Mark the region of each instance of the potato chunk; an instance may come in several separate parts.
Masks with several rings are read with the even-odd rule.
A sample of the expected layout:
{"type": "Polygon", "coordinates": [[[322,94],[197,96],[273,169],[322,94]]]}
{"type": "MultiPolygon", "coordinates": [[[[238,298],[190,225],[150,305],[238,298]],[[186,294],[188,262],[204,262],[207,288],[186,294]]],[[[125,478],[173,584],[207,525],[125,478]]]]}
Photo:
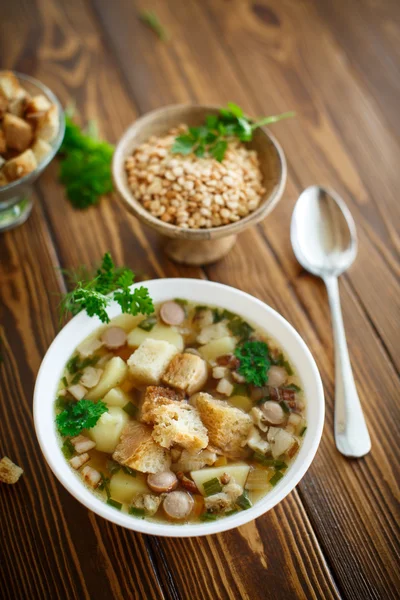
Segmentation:
{"type": "Polygon", "coordinates": [[[130,503],[135,495],[145,493],[150,491],[145,482],[144,476],[139,474],[135,477],[124,473],[123,471],[119,471],[111,477],[110,484],[110,494],[113,499],[123,503],[130,503]]]}
{"type": "Polygon", "coordinates": [[[118,445],[122,431],[129,419],[128,414],[119,407],[110,407],[108,411],[102,414],[95,426],[88,431],[88,434],[93,441],[96,442],[96,449],[102,452],[112,453],[118,445]]]}
{"type": "Polygon", "coordinates": [[[86,398],[95,400],[103,398],[111,388],[116,387],[123,382],[128,372],[128,368],[125,362],[119,357],[112,357],[106,365],[102,376],[98,384],[87,393],[86,398]]]}
{"type": "Polygon", "coordinates": [[[219,478],[226,474],[237,484],[243,488],[244,488],[250,468],[248,465],[242,464],[237,464],[235,465],[230,465],[219,467],[204,468],[196,471],[191,471],[190,475],[197,486],[201,494],[205,495],[203,484],[208,481],[215,478],[219,478]]]}
{"type": "Polygon", "coordinates": [[[144,340],[148,339],[163,340],[175,346],[180,353],[184,348],[184,342],[182,337],[175,327],[168,326],[160,324],[156,324],[149,332],[137,327],[129,333],[127,342],[130,347],[137,347],[141,345],[144,340]]]}
{"type": "Polygon", "coordinates": [[[235,338],[227,336],[219,339],[215,339],[204,345],[199,348],[199,351],[203,358],[211,362],[216,360],[220,356],[228,354],[232,354],[236,345],[235,338]]]}

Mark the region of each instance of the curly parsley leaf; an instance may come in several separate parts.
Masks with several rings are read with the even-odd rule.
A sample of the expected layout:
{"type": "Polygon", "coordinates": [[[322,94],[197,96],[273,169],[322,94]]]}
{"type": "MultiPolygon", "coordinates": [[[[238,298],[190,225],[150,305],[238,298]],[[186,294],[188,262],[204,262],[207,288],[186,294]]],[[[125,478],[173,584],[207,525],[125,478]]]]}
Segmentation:
{"type": "MultiPolygon", "coordinates": [[[[98,140],[96,136],[85,133],[72,120],[67,113],[64,138],[59,151],[61,155],[60,166],[60,180],[65,186],[68,199],[75,208],[84,209],[99,202],[101,196],[110,193],[113,189],[111,170],[111,163],[114,147],[106,142],[98,140]]],[[[90,130],[93,132],[93,125],[90,130]]]]}
{"type": "Polygon", "coordinates": [[[277,115],[262,118],[256,121],[245,115],[243,110],[237,105],[229,102],[226,108],[221,108],[218,115],[206,115],[205,124],[198,127],[190,127],[187,133],[177,136],[170,152],[187,155],[193,152],[197,157],[212,157],[221,162],[224,158],[230,140],[236,137],[241,141],[247,142],[252,140],[254,130],[264,125],[271,124],[286,118],[293,117],[295,113],[289,112],[277,115]]]}
{"type": "Polygon", "coordinates": [[[75,403],[70,403],[61,413],[56,416],[56,422],[59,433],[63,436],[77,436],[82,430],[94,427],[102,414],[108,411],[107,405],[101,401],[95,403],[89,400],[82,399],[75,403]]]}
{"type": "Polygon", "coordinates": [[[65,272],[70,282],[75,286],[73,290],[65,294],[60,304],[61,314],[61,319],[68,313],[75,315],[84,309],[89,316],[96,316],[104,323],[108,323],[110,319],[107,312],[107,308],[113,299],[121,306],[121,312],[134,315],[140,314],[151,315],[154,311],[154,306],[146,287],[141,287],[131,291],[131,287],[136,276],[129,268],[123,267],[116,268],[111,255],[108,251],[103,257],[102,262],[92,278],[87,270],[81,269],[77,270],[84,276],[82,280],[78,280],[76,275],[70,271],[65,272]]]}
{"type": "Polygon", "coordinates": [[[248,341],[237,347],[235,351],[235,356],[239,359],[240,363],[238,371],[245,379],[247,383],[260,387],[264,386],[268,380],[268,371],[271,365],[269,358],[269,353],[267,343],[260,341],[248,341]]]}

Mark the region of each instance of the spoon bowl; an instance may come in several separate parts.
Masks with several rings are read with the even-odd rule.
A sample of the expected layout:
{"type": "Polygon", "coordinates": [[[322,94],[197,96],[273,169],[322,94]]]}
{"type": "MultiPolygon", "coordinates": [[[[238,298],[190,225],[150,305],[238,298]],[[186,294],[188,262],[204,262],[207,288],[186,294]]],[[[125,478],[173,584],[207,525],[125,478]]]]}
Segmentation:
{"type": "Polygon", "coordinates": [[[331,276],[340,276],[353,262],[357,253],[357,237],[355,224],[350,212],[344,202],[334,191],[317,186],[311,186],[300,195],[294,210],[291,227],[291,238],[294,252],[299,263],[308,271],[320,277],[331,276]]]}
{"type": "Polygon", "coordinates": [[[293,213],[291,227],[291,240],[295,256],[304,269],[323,279],[327,289],[331,312],[335,347],[335,413],[334,417],[336,446],[341,453],[350,457],[362,457],[370,451],[371,443],[354,380],[349,356],[340,304],[338,278],[353,262],[357,253],[357,238],[355,224],[350,212],[342,199],[333,191],[317,186],[310,186],[300,195],[293,213]]]}

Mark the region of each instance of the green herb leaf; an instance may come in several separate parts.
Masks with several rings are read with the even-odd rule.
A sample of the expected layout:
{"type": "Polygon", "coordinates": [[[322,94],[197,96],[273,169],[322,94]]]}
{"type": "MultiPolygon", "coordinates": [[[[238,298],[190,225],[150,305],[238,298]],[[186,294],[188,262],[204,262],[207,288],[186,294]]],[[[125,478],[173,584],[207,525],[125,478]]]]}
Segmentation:
{"type": "Polygon", "coordinates": [[[104,490],[106,493],[108,501],[111,497],[110,489],[109,487],[110,479],[105,477],[105,475],[101,472],[100,471],[101,481],[101,482],[98,487],[99,487],[100,490],[104,490]]]}
{"type": "Polygon", "coordinates": [[[218,493],[222,491],[222,486],[218,478],[216,477],[215,477],[203,483],[203,488],[206,496],[210,496],[218,493]]]}
{"type": "Polygon", "coordinates": [[[168,41],[169,35],[167,31],[160,21],[155,11],[149,11],[143,11],[139,13],[139,17],[142,22],[146,24],[149,28],[153,30],[156,35],[158,36],[161,41],[168,41]]]}
{"type": "Polygon", "coordinates": [[[98,140],[94,137],[86,134],[72,121],[70,116],[66,115],[66,127],[63,142],[59,151],[62,156],[60,163],[60,180],[66,187],[67,196],[74,207],[80,209],[84,209],[99,202],[101,196],[110,193],[113,189],[111,173],[111,162],[114,150],[113,146],[98,140]]]}
{"type": "Polygon", "coordinates": [[[121,465],[115,461],[111,460],[107,460],[106,467],[108,472],[112,475],[116,473],[121,470],[121,465]]]}
{"type": "Polygon", "coordinates": [[[235,337],[239,338],[239,341],[242,342],[247,341],[251,335],[255,330],[246,322],[242,318],[235,316],[228,324],[228,328],[235,337]]]}
{"type": "Polygon", "coordinates": [[[276,356],[272,355],[270,357],[271,364],[275,366],[279,366],[284,367],[287,372],[289,376],[293,376],[294,374],[293,370],[290,364],[285,358],[282,352],[279,352],[276,356]]]}
{"type": "MultiPolygon", "coordinates": [[[[78,314],[81,310],[85,310],[89,316],[97,316],[104,324],[110,321],[107,310],[112,299],[119,303],[123,313],[135,315],[140,314],[150,314],[154,313],[154,307],[147,288],[143,287],[137,288],[131,291],[131,286],[134,280],[134,273],[128,268],[124,267],[116,268],[111,255],[108,251],[103,257],[102,262],[91,279],[86,270],[85,280],[77,280],[69,271],[68,275],[75,288],[64,296],[60,304],[61,317],[69,312],[74,315],[78,314]]],[[[72,374],[79,370],[77,364],[71,363],[67,370],[72,374]]]]}
{"type": "Polygon", "coordinates": [[[84,429],[89,429],[95,426],[98,420],[103,413],[108,411],[108,407],[101,400],[96,403],[89,400],[82,399],[77,402],[70,402],[63,411],[56,416],[57,427],[60,434],[64,436],[76,436],[84,429]]]}
{"type": "Polygon", "coordinates": [[[246,382],[254,385],[258,387],[261,387],[265,385],[268,379],[268,375],[267,373],[270,367],[270,363],[268,355],[268,347],[265,342],[257,341],[248,341],[235,349],[235,355],[240,361],[238,372],[245,378],[246,382]]]}
{"type": "Polygon", "coordinates": [[[237,498],[236,503],[237,506],[244,510],[248,509],[252,507],[252,504],[248,496],[248,494],[247,490],[244,490],[242,495],[237,498]]]}
{"type": "Polygon", "coordinates": [[[303,427],[303,428],[300,433],[300,437],[303,437],[305,435],[307,428],[307,426],[303,427]]]}
{"type": "Polygon", "coordinates": [[[127,466],[123,465],[125,466],[122,466],[122,469],[124,473],[133,477],[136,477],[137,474],[136,471],[127,466]]]}
{"type": "Polygon", "coordinates": [[[295,384],[291,383],[291,384],[283,386],[282,389],[288,390],[292,390],[296,392],[301,392],[301,388],[295,384]]]}
{"type": "Polygon", "coordinates": [[[238,511],[237,509],[233,509],[225,513],[225,516],[230,516],[235,514],[239,512],[238,511]]]}
{"type": "Polygon", "coordinates": [[[243,110],[237,105],[235,103],[229,102],[227,106],[231,114],[239,118],[243,117],[243,110]]]}
{"type": "Polygon", "coordinates": [[[286,402],[282,400],[280,403],[279,401],[279,403],[282,408],[284,412],[284,413],[289,414],[291,412],[289,407],[286,402]]]}
{"type": "Polygon", "coordinates": [[[214,145],[210,146],[209,151],[210,155],[217,160],[217,161],[222,162],[223,158],[224,158],[227,147],[227,141],[223,140],[218,140],[214,145]]]}
{"type": "Polygon", "coordinates": [[[171,150],[172,153],[179,153],[185,155],[189,154],[192,152],[195,145],[195,141],[192,136],[186,135],[181,135],[176,138],[171,150]]]}

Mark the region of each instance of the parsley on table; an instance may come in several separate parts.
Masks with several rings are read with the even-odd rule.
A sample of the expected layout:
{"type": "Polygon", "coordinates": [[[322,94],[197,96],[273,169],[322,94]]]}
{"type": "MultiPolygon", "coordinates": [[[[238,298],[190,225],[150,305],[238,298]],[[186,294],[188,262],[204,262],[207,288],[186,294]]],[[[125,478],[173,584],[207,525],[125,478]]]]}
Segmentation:
{"type": "Polygon", "coordinates": [[[254,385],[258,387],[262,387],[267,383],[268,377],[268,371],[271,365],[269,358],[268,347],[266,343],[261,341],[247,341],[235,349],[235,356],[239,359],[240,363],[237,371],[245,378],[246,382],[254,385]]]}
{"type": "Polygon", "coordinates": [[[193,152],[197,157],[211,157],[220,162],[223,160],[230,140],[236,138],[243,142],[247,142],[252,140],[254,130],[260,127],[294,116],[294,112],[289,112],[277,115],[262,118],[256,121],[245,115],[242,109],[234,103],[228,103],[227,108],[221,108],[218,115],[207,115],[205,124],[195,127],[189,127],[187,133],[177,136],[171,150],[174,153],[179,153],[185,155],[189,154],[193,152]]]}
{"type": "Polygon", "coordinates": [[[141,21],[154,31],[161,41],[168,41],[169,35],[164,27],[161,23],[157,15],[154,11],[143,11],[139,13],[139,17],[141,21]]]}
{"type": "MultiPolygon", "coordinates": [[[[61,155],[60,168],[60,180],[65,186],[68,199],[75,208],[84,209],[99,202],[101,196],[110,193],[113,189],[111,170],[111,162],[114,150],[113,146],[93,136],[83,132],[79,126],[73,122],[70,116],[66,115],[66,124],[64,138],[59,151],[61,155]]],[[[92,126],[92,134],[94,133],[92,126]]]]}
{"type": "Polygon", "coordinates": [[[101,401],[95,403],[89,400],[82,399],[75,403],[68,404],[64,410],[56,416],[56,422],[59,433],[64,436],[77,436],[82,430],[93,428],[103,413],[108,411],[107,405],[101,401]]]}
{"type": "Polygon", "coordinates": [[[107,312],[107,308],[113,299],[121,306],[121,312],[135,316],[139,314],[151,315],[154,311],[154,306],[147,288],[142,287],[131,290],[135,275],[130,269],[125,267],[119,268],[115,267],[111,255],[108,251],[103,257],[101,266],[97,270],[93,278],[87,275],[84,280],[78,280],[74,275],[67,271],[67,275],[76,287],[64,296],[61,302],[61,317],[69,312],[73,315],[78,314],[81,310],[85,310],[89,316],[97,316],[104,323],[108,323],[110,319],[107,312]]]}

